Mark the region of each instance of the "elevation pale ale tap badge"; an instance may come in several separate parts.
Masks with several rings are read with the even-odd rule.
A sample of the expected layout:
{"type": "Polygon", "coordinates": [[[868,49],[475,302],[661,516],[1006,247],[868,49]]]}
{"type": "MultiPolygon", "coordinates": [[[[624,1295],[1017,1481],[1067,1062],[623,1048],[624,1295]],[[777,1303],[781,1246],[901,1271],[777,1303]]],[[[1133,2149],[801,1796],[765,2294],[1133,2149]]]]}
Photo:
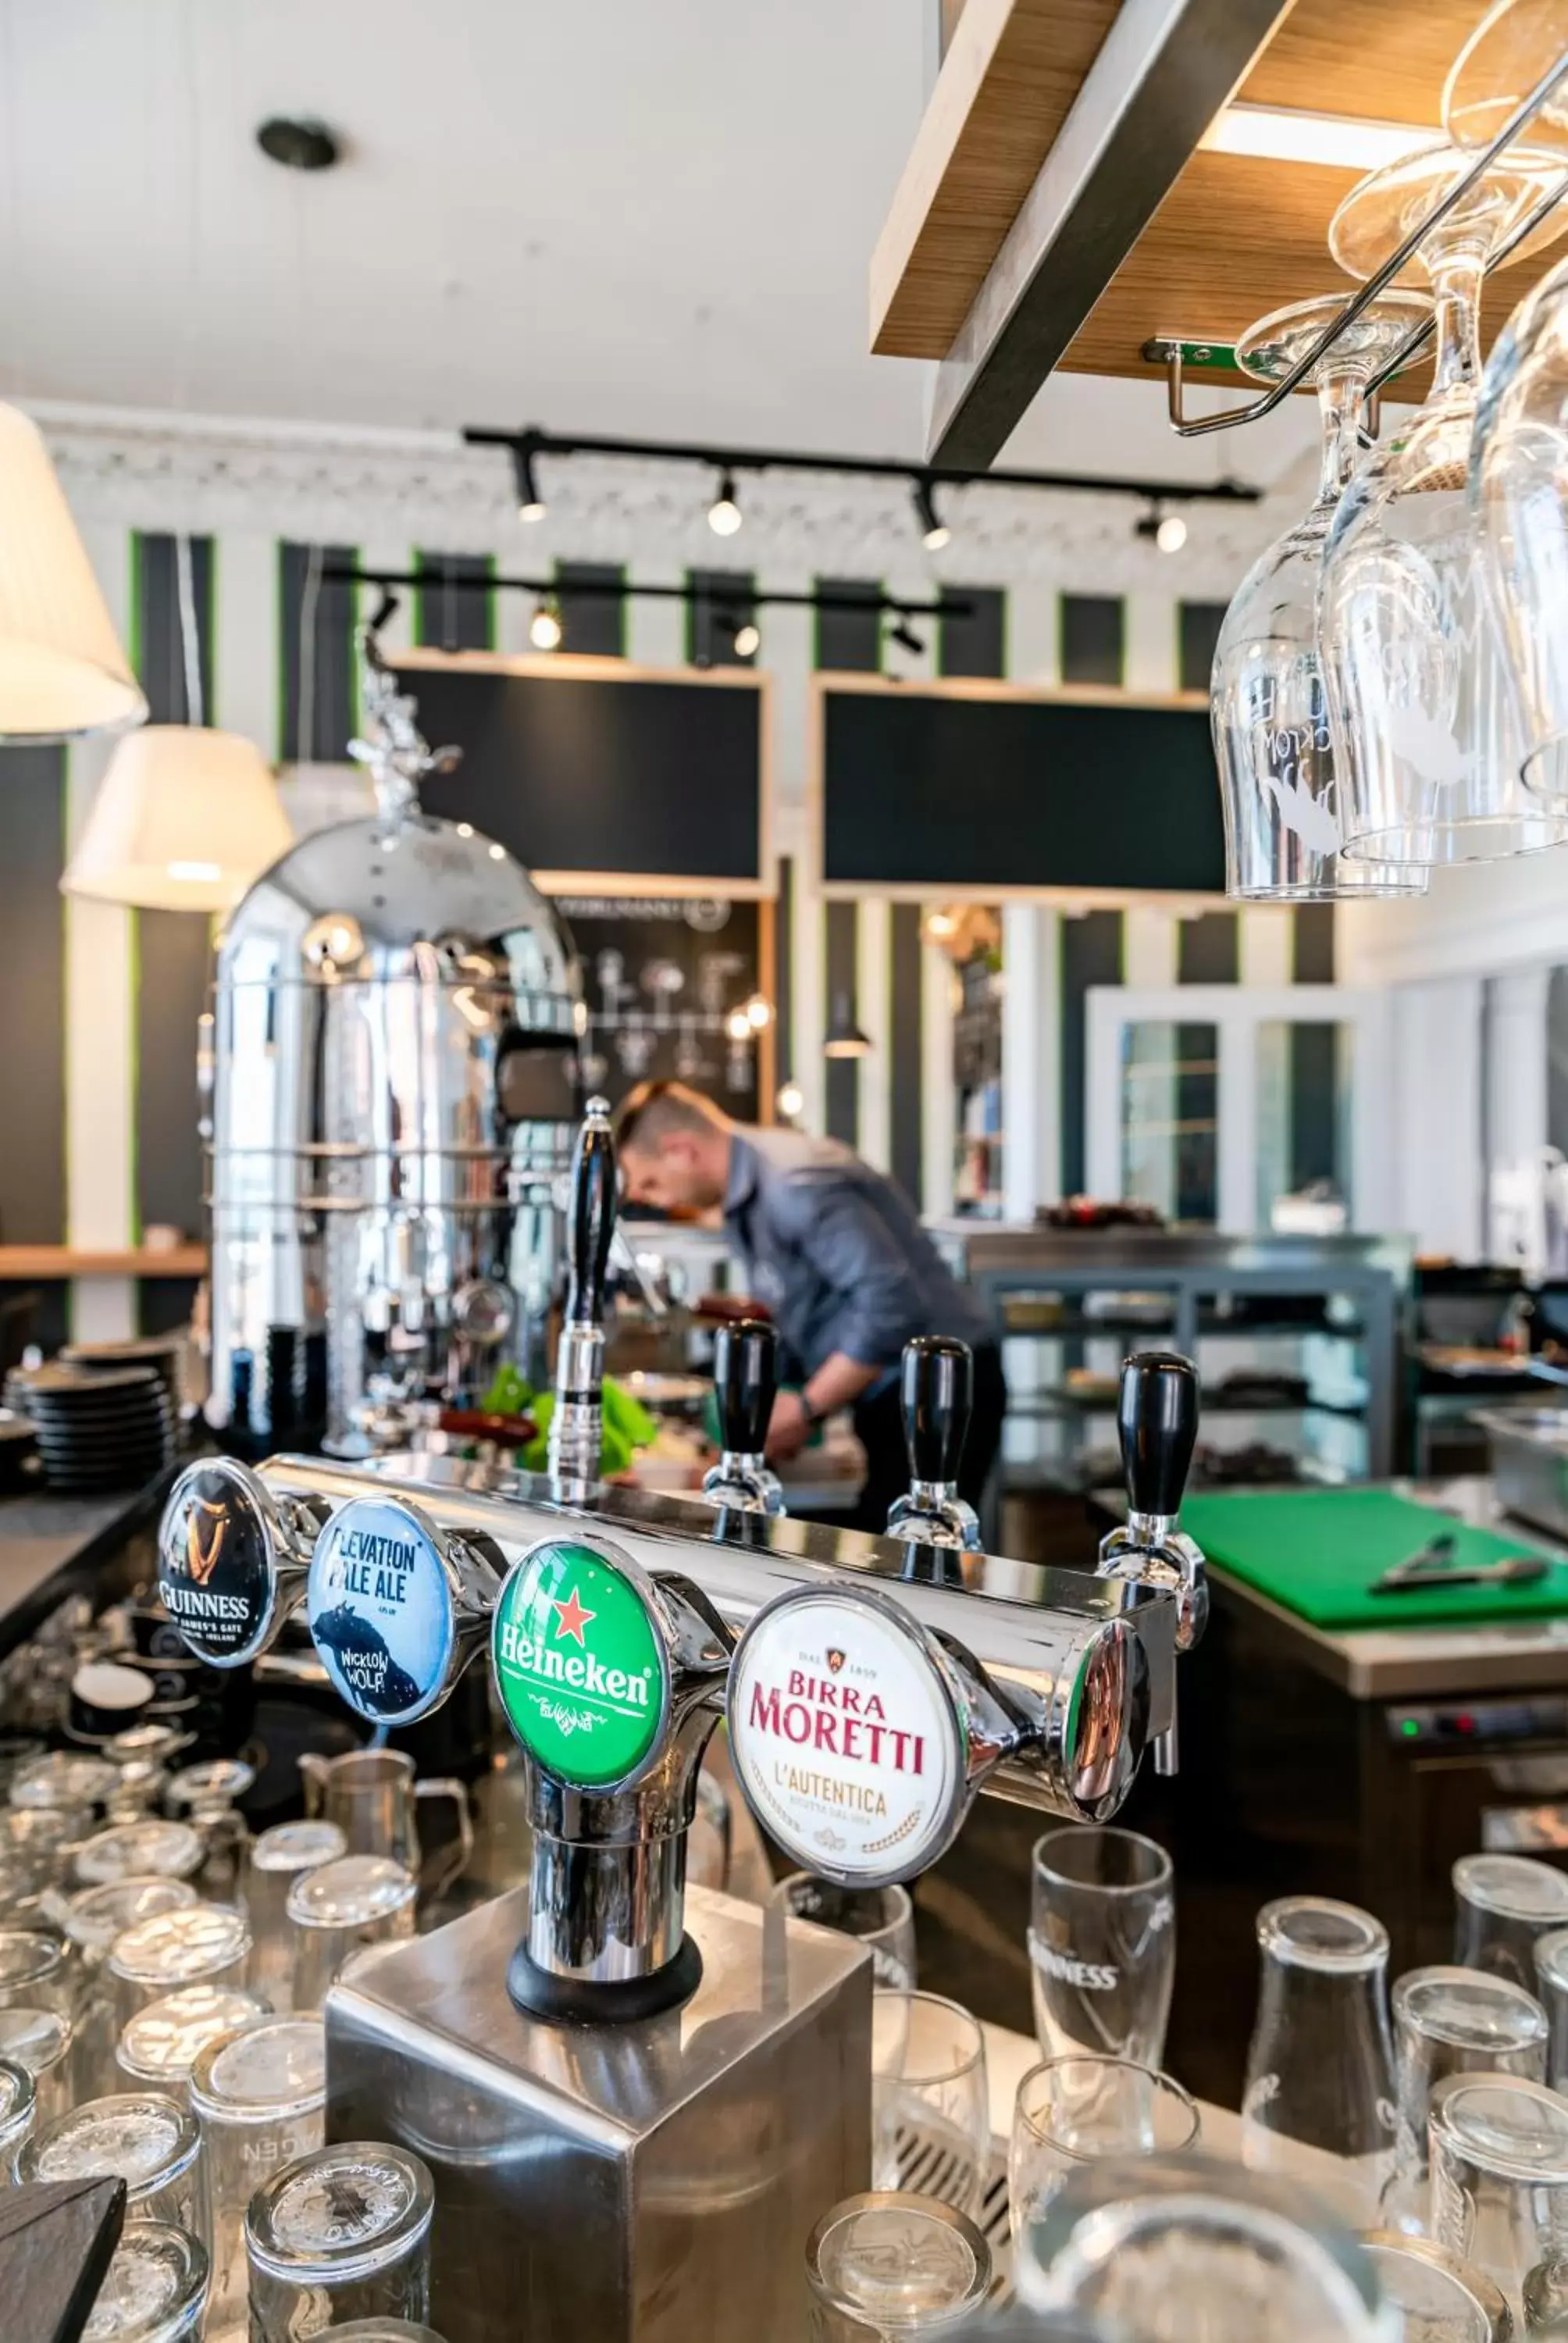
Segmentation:
{"type": "Polygon", "coordinates": [[[350,1707],[378,1723],[409,1722],[433,1704],[446,1680],[457,1634],[453,1594],[434,1532],[414,1508],[399,1502],[367,1498],[352,1500],[336,1513],[317,1538],[307,1579],[307,1611],[311,1637],[334,1684],[350,1707]]]}
{"type": "Polygon", "coordinates": [[[732,1762],[755,1811],[769,1833],[804,1868],[847,1884],[880,1884],[912,1875],[942,1851],[960,1816],[966,1790],[966,1750],[958,1708],[921,1629],[882,1596],[853,1591],[831,1594],[805,1590],[782,1596],[761,1611],[741,1638],[729,1671],[728,1707],[732,1762]]]}
{"type": "Polygon", "coordinates": [[[518,1738],[547,1774],[577,1788],[600,1788],[625,1781],[642,1766],[662,1729],[668,1699],[668,1669],[664,1644],[636,1568],[581,1542],[548,1541],[525,1555],[508,1579],[496,1608],[491,1652],[501,1700],[518,1738]]]}
{"type": "Polygon", "coordinates": [[[275,1560],[264,1495],[244,1467],[225,1462],[188,1469],[171,1493],[159,1533],[158,1594],[188,1648],[198,1656],[220,1666],[235,1666],[250,1657],[269,1624],[276,1594],[275,1560]]]}

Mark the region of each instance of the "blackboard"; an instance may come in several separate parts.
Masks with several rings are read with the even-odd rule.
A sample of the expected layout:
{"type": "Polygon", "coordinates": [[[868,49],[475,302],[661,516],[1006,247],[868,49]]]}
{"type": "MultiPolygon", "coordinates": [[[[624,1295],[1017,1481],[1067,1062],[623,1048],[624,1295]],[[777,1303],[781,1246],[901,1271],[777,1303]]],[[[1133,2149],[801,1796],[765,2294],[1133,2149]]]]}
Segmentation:
{"type": "Polygon", "coordinates": [[[823,879],[828,886],[945,889],[1063,889],[1219,893],[1224,887],[1223,839],[1217,776],[1206,709],[1167,703],[947,694],[904,685],[871,692],[829,688],[822,693],[821,841],[823,879]]]}
{"type": "Polygon", "coordinates": [[[617,1105],[641,1079],[681,1079],[743,1121],[759,1119],[759,1037],[739,1041],[727,1031],[729,1018],[757,995],[772,1000],[772,970],[764,963],[762,908],[755,900],[584,897],[557,895],[555,906],[566,920],[579,960],[583,997],[590,1019],[585,1039],[585,1083],[617,1105]]]}
{"type": "Polygon", "coordinates": [[[763,793],[763,689],[759,679],[719,683],[599,663],[539,669],[479,654],[399,663],[402,685],[417,699],[419,729],[431,744],[460,746],[463,760],[451,774],[432,776],[421,787],[422,802],[435,814],[471,821],[537,873],[608,874],[757,892],[768,882],[763,793]]]}

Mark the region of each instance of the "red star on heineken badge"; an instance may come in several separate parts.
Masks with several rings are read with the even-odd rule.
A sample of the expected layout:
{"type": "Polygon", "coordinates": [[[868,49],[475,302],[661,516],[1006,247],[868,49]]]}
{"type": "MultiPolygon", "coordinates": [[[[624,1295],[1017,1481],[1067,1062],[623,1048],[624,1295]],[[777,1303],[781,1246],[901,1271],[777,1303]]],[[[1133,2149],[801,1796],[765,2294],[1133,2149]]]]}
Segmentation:
{"type": "Polygon", "coordinates": [[[596,1613],[584,1607],[575,1588],[565,1601],[556,1598],[548,1598],[558,1614],[556,1633],[556,1641],[563,1640],[569,1636],[575,1639],[580,1646],[584,1645],[583,1627],[596,1616],[596,1613]]]}

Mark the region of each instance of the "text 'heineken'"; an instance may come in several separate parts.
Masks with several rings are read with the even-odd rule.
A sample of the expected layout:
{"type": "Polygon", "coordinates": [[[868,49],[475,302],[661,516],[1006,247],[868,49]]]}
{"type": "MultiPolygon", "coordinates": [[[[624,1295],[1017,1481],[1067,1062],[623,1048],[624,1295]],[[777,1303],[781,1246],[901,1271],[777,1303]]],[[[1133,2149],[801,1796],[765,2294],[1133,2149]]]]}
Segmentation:
{"type": "Polygon", "coordinates": [[[495,1673],[503,1704],[518,1739],[548,1773],[577,1787],[599,1787],[628,1778],[645,1761],[662,1726],[668,1694],[667,1665],[645,1596],[615,1564],[586,1544],[552,1541],[527,1555],[508,1580],[497,1608],[492,1641],[495,1673]]]}
{"type": "Polygon", "coordinates": [[[729,1682],[729,1717],[733,1759],[744,1787],[769,1831],[806,1868],[846,1880],[891,1880],[920,1867],[946,1830],[964,1787],[964,1746],[955,1707],[938,1666],[920,1636],[876,1595],[806,1594],[784,1597],[759,1614],[741,1640],[729,1682]]]}

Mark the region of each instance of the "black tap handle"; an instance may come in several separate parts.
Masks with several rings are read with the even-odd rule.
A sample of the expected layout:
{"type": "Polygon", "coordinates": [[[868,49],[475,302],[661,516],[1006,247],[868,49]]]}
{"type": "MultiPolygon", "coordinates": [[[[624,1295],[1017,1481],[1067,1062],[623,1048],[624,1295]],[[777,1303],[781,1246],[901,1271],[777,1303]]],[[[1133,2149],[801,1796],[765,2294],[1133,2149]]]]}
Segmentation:
{"type": "Polygon", "coordinates": [[[615,1141],[606,1100],[590,1097],[574,1147],[567,1223],[569,1282],[566,1322],[579,1326],[603,1323],[606,1277],[616,1222],[618,1191],[615,1141]]]}
{"type": "Polygon", "coordinates": [[[739,1319],[721,1325],[715,1335],[714,1356],[715,1395],[723,1450],[754,1456],[763,1451],[778,1384],[776,1332],[773,1325],[758,1319],[739,1319]]]}
{"type": "Polygon", "coordinates": [[[1151,1352],[1132,1354],[1122,1364],[1117,1422],[1128,1495],[1132,1512],[1170,1519],[1178,1513],[1195,1445],[1199,1418],[1198,1373],[1191,1361],[1178,1353],[1151,1352]]]}
{"type": "Polygon", "coordinates": [[[973,1363],[970,1347],[954,1338],[921,1335],[907,1342],[902,1357],[900,1396],[904,1432],[912,1480],[927,1483],[956,1482],[972,1408],[973,1363]]]}

